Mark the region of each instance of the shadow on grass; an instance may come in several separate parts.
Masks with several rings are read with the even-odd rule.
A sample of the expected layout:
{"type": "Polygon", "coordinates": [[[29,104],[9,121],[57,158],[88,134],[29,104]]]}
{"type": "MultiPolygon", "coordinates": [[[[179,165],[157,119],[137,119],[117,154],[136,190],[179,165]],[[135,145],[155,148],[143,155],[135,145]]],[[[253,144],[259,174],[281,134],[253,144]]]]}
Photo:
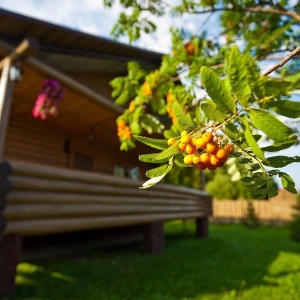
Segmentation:
{"type": "Polygon", "coordinates": [[[300,245],[289,240],[287,231],[284,227],[247,229],[237,225],[212,225],[210,237],[204,240],[195,240],[193,234],[195,227],[191,224],[172,223],[167,225],[166,250],[158,255],[145,255],[141,253],[140,244],[136,243],[123,247],[113,247],[79,256],[39,261],[20,265],[18,272],[18,282],[17,293],[9,299],[105,299],[128,299],[132,300],[153,299],[203,299],[202,296],[215,295],[215,298],[204,299],[221,299],[217,297],[232,291],[239,293],[257,286],[278,286],[278,282],[269,278],[281,278],[290,274],[300,276],[300,245]],[[292,252],[298,260],[298,265],[278,262],[279,253],[292,252]]]}

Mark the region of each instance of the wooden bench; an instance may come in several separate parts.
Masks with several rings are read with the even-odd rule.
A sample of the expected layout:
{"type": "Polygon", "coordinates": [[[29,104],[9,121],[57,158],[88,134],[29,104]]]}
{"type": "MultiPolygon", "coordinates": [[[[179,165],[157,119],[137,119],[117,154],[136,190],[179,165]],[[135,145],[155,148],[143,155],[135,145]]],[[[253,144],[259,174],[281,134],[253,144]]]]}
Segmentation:
{"type": "Polygon", "coordinates": [[[143,182],[108,175],[57,168],[18,162],[8,161],[0,164],[0,268],[0,296],[10,293],[14,288],[14,283],[17,265],[21,258],[22,248],[22,236],[41,236],[53,234],[127,226],[143,226],[145,252],[154,253],[163,251],[164,243],[163,222],[168,220],[192,218],[196,220],[196,237],[203,238],[208,235],[208,216],[212,214],[212,197],[202,191],[178,186],[160,184],[147,190],[137,189],[143,182]]]}

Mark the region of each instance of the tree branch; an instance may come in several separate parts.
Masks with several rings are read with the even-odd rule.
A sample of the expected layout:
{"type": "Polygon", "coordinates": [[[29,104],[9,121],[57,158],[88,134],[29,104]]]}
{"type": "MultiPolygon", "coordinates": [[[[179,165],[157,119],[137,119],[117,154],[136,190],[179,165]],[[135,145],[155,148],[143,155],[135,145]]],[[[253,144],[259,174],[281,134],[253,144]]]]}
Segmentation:
{"type": "Polygon", "coordinates": [[[290,53],[283,59],[277,64],[262,74],[263,76],[267,76],[268,75],[277,69],[281,67],[286,63],[292,58],[297,55],[300,54],[300,46],[295,49],[295,50],[290,53]]]}
{"type": "Polygon", "coordinates": [[[281,9],[269,8],[264,8],[260,6],[256,6],[258,7],[250,7],[240,8],[236,7],[228,8],[224,7],[222,8],[214,8],[206,10],[200,11],[195,11],[190,13],[199,14],[203,14],[215,12],[220,11],[230,11],[249,12],[261,13],[274,14],[288,16],[300,22],[300,14],[294,11],[290,10],[281,9]]]}

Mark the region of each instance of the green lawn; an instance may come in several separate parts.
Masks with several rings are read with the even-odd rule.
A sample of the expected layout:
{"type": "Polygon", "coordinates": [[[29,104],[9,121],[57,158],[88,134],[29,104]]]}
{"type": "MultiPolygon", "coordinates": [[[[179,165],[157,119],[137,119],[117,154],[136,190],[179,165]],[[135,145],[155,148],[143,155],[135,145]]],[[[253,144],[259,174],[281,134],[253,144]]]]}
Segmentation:
{"type": "Polygon", "coordinates": [[[129,300],[206,299],[247,299],[256,300],[271,299],[286,300],[300,299],[300,244],[290,241],[288,231],[285,227],[264,227],[252,229],[248,229],[238,225],[210,225],[210,238],[203,240],[197,240],[193,238],[194,225],[189,223],[183,226],[181,222],[166,224],[167,236],[165,251],[159,255],[142,255],[139,242],[129,246],[115,247],[74,257],[53,259],[20,264],[18,270],[18,280],[17,294],[9,299],[61,300],[66,299],[95,300],[102,299],[129,300]]]}

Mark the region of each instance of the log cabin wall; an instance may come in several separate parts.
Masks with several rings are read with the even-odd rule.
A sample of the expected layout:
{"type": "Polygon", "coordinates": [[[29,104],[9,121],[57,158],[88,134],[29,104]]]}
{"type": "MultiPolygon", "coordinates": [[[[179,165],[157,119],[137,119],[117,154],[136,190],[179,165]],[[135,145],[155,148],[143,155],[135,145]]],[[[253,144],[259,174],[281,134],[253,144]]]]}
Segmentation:
{"type": "Polygon", "coordinates": [[[42,121],[33,119],[25,119],[13,115],[10,119],[5,145],[4,160],[14,160],[43,165],[64,168],[74,168],[74,159],[76,154],[93,158],[93,167],[91,171],[100,173],[113,174],[116,166],[131,168],[139,165],[141,177],[145,172],[145,167],[138,161],[138,157],[134,155],[129,155],[117,149],[112,149],[109,147],[105,147],[105,142],[98,138],[90,142],[88,136],[84,136],[47,127],[42,121]]]}

